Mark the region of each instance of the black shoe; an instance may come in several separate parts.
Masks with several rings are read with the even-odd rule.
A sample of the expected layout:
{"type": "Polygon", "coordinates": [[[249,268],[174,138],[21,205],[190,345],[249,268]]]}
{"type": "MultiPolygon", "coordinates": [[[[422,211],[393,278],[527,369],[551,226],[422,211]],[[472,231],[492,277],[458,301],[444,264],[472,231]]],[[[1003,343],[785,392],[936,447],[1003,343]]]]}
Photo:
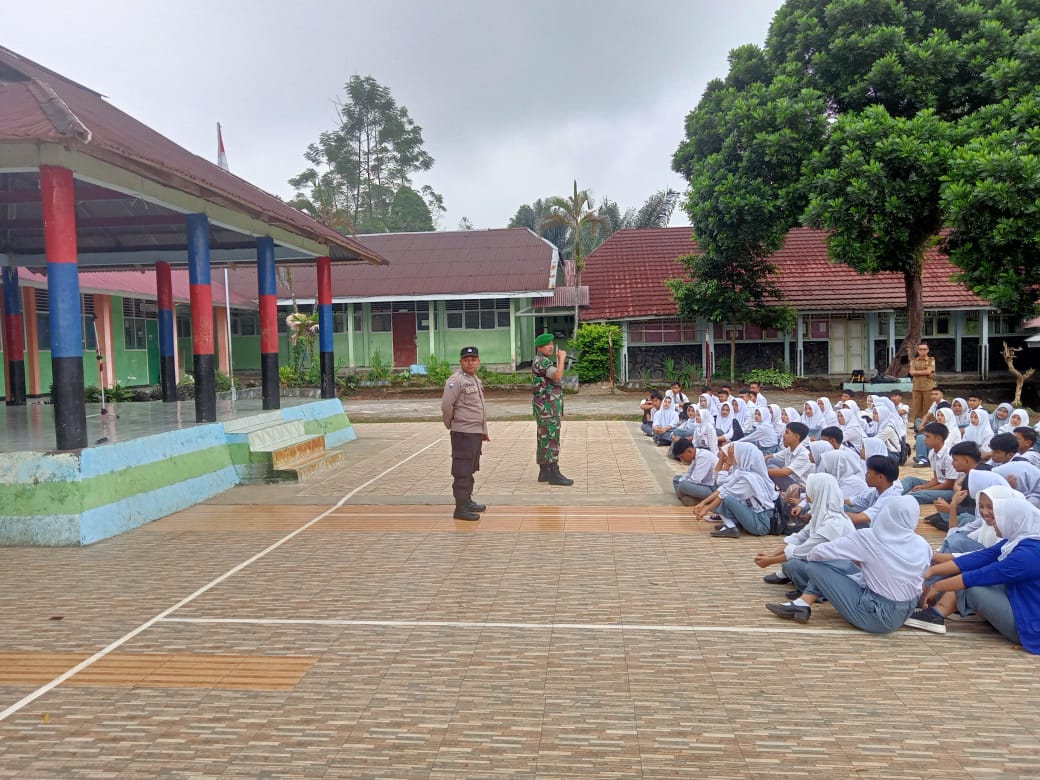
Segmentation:
{"type": "Polygon", "coordinates": [[[561,474],[558,464],[547,464],[547,468],[549,471],[548,482],[550,485],[561,486],[570,486],[574,484],[574,480],[566,478],[565,476],[561,474]]]}
{"type": "Polygon", "coordinates": [[[480,520],[480,515],[470,509],[467,503],[458,503],[455,507],[453,518],[459,520],[472,521],[476,521],[480,520]]]}
{"type": "Polygon", "coordinates": [[[771,612],[779,617],[793,620],[800,623],[807,623],[811,616],[811,608],[807,606],[803,607],[798,605],[790,604],[767,603],[765,606],[771,612]]]}
{"type": "Polygon", "coordinates": [[[785,592],[785,597],[791,600],[793,600],[801,597],[802,591],[797,589],[793,589],[785,592]]]}
{"type": "Polygon", "coordinates": [[[539,464],[539,471],[538,482],[545,482],[549,481],[549,469],[548,464],[539,464]]]}
{"type": "Polygon", "coordinates": [[[717,538],[740,538],[740,530],[736,526],[728,527],[724,527],[718,530],[710,532],[709,536],[717,538]]]}
{"type": "Polygon", "coordinates": [[[471,498],[467,503],[467,507],[471,512],[480,513],[485,512],[487,508],[486,505],[474,502],[471,498]]]}
{"type": "Polygon", "coordinates": [[[762,578],[765,583],[772,584],[787,584],[792,581],[787,576],[777,572],[774,572],[766,575],[762,578]]]}
{"type": "Polygon", "coordinates": [[[912,627],[935,633],[942,634],[946,634],[945,618],[933,608],[929,607],[928,608],[915,610],[904,622],[904,626],[912,627]]]}

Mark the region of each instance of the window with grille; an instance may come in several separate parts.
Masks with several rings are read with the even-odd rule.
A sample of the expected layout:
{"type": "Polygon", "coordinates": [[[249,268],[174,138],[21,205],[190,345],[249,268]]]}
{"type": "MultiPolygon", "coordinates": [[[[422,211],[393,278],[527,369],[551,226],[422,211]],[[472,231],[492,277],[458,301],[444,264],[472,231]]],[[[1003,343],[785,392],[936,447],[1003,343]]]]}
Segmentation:
{"type": "Polygon", "coordinates": [[[231,317],[231,331],[233,335],[240,336],[253,336],[259,334],[259,315],[257,312],[240,310],[233,310],[231,317]]]}
{"type": "Polygon", "coordinates": [[[380,303],[372,303],[370,306],[370,328],[372,333],[387,332],[392,332],[392,313],[393,309],[391,303],[384,302],[380,303]]]}
{"type": "Polygon", "coordinates": [[[147,339],[146,320],[157,320],[157,305],[155,301],[132,298],[123,298],[122,303],[124,323],[124,346],[126,350],[147,350],[147,339]]]}
{"type": "Polygon", "coordinates": [[[446,301],[446,328],[456,330],[480,330],[485,329],[508,328],[510,324],[510,299],[480,299],[478,300],[454,301],[446,301]]]}

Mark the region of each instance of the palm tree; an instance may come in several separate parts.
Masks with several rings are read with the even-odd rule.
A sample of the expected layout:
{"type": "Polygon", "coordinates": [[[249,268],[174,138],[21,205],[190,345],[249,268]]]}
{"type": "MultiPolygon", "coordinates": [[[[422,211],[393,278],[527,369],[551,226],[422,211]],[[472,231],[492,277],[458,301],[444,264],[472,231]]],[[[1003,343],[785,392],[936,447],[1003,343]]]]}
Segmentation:
{"type": "Polygon", "coordinates": [[[539,225],[540,232],[550,227],[561,227],[567,230],[575,272],[574,277],[575,294],[574,303],[574,336],[576,336],[579,325],[579,295],[581,276],[585,263],[582,247],[582,231],[597,231],[606,220],[595,211],[592,197],[588,190],[578,190],[575,180],[573,194],[570,198],[555,196],[547,199],[548,212],[539,225]]]}

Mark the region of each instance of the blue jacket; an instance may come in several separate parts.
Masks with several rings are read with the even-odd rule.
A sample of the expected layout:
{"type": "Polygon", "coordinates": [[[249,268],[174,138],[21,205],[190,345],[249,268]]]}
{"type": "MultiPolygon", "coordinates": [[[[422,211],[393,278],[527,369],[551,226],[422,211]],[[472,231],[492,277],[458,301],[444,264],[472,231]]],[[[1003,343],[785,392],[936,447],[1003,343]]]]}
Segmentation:
{"type": "Polygon", "coordinates": [[[1007,540],[1002,540],[994,546],[959,556],[955,560],[962,573],[965,587],[987,586],[1001,584],[1005,585],[1022,646],[1031,653],[1040,654],[1040,540],[1025,539],[1018,544],[1009,556],[1002,561],[998,560],[999,553],[1007,540]]]}

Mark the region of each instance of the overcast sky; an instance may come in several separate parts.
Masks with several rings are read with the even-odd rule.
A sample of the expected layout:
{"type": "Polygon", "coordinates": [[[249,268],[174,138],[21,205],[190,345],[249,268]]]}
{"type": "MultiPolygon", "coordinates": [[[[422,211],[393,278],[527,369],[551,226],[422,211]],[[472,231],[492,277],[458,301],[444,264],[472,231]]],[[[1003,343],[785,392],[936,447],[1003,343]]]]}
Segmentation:
{"type": "MultiPolygon", "coordinates": [[[[293,194],[286,181],[308,166],[302,155],[308,144],[337,123],[333,103],[351,74],[370,75],[388,87],[423,130],[426,150],[436,159],[433,169],[415,180],[442,193],[447,209],[440,227],[453,230],[464,215],[478,228],[504,227],[520,205],[543,196],[569,192],[572,180],[625,208],[637,206],[652,192],[667,187],[682,190],[685,182],[670,170],[671,157],[683,135],[683,121],[710,79],[727,73],[726,53],[745,42],[762,43],[780,0],[537,0],[509,3],[492,0],[247,0],[139,2],[42,0],[4,4],[1,44],[107,96],[112,103],[192,151],[215,161],[216,123],[221,122],[231,171],[286,199],[293,194]]],[[[688,224],[678,209],[671,224],[688,224]]]]}

